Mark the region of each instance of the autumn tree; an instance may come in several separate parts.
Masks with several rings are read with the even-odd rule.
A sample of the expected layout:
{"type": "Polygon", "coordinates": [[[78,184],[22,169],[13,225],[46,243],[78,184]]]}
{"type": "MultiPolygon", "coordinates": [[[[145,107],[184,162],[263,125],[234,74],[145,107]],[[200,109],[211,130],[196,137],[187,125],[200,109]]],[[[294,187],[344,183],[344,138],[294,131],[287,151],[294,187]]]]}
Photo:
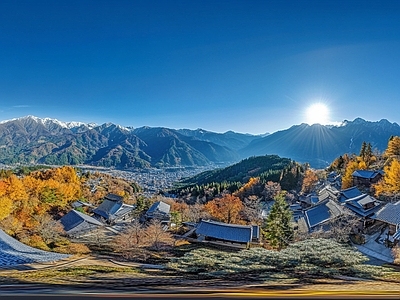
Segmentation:
{"type": "Polygon", "coordinates": [[[173,222],[178,225],[181,224],[181,223],[189,220],[189,209],[190,209],[188,204],[184,202],[173,201],[171,204],[171,208],[172,222],[173,222]]]}
{"type": "Polygon", "coordinates": [[[200,203],[201,202],[197,201],[196,202],[188,207],[188,221],[194,222],[196,223],[200,221],[202,219],[207,219],[211,217],[210,213],[205,209],[205,205],[200,203]]]}
{"type": "Polygon", "coordinates": [[[398,136],[392,136],[389,140],[387,148],[384,154],[385,157],[388,158],[399,158],[400,156],[400,137],[398,136]]]}
{"type": "Polygon", "coordinates": [[[397,159],[393,159],[390,164],[384,167],[384,175],[382,179],[372,187],[375,189],[375,194],[377,197],[382,196],[392,197],[400,194],[400,161],[397,159]]]}
{"type": "Polygon", "coordinates": [[[318,177],[315,171],[311,170],[312,169],[307,169],[305,172],[303,180],[301,192],[307,194],[311,192],[314,186],[318,181],[318,177]]]}
{"type": "Polygon", "coordinates": [[[143,226],[136,218],[124,231],[120,233],[114,238],[113,243],[113,247],[116,252],[121,253],[124,258],[129,259],[136,258],[140,258],[145,259],[147,256],[146,251],[142,248],[148,244],[146,244],[145,233],[143,226]]]}
{"type": "Polygon", "coordinates": [[[244,208],[242,210],[244,218],[251,224],[256,224],[261,225],[263,219],[262,216],[262,210],[261,199],[254,195],[253,195],[246,197],[243,201],[244,208]]]}
{"type": "Polygon", "coordinates": [[[264,232],[264,236],[271,246],[276,248],[280,250],[287,246],[293,240],[294,232],[292,225],[292,213],[288,205],[285,200],[284,194],[281,193],[275,197],[275,201],[271,208],[263,227],[264,232]]]}
{"type": "Polygon", "coordinates": [[[8,184],[3,181],[0,181],[0,221],[9,216],[12,211],[13,206],[13,202],[11,198],[7,195],[8,186],[6,185],[8,184]]]}
{"type": "Polygon", "coordinates": [[[247,197],[251,195],[256,195],[260,194],[263,189],[262,184],[261,186],[260,178],[258,177],[251,177],[248,182],[241,187],[235,194],[233,195],[238,197],[242,200],[247,197]]]}
{"type": "Polygon", "coordinates": [[[263,195],[265,200],[271,200],[278,195],[281,191],[282,190],[280,184],[275,182],[269,181],[265,184],[265,185],[263,190],[261,194],[263,195]]]}
{"type": "Polygon", "coordinates": [[[345,173],[342,179],[342,189],[346,189],[352,187],[353,185],[353,179],[352,175],[354,172],[354,171],[362,169],[366,169],[366,165],[362,163],[361,164],[356,160],[351,160],[347,165],[345,171],[345,173]]]}
{"type": "Polygon", "coordinates": [[[32,231],[34,233],[40,236],[47,245],[53,244],[61,240],[61,236],[64,232],[63,226],[49,215],[48,214],[45,214],[41,215],[37,215],[32,218],[37,222],[37,224],[32,231]]]}
{"type": "Polygon", "coordinates": [[[217,198],[213,200],[208,202],[205,206],[205,210],[209,212],[211,216],[218,220],[222,222],[229,223],[233,223],[237,224],[242,222],[240,215],[241,210],[242,212],[243,206],[242,201],[237,197],[230,194],[226,194],[221,198],[217,198]]]}
{"type": "Polygon", "coordinates": [[[152,220],[152,221],[149,225],[145,230],[145,232],[144,232],[147,243],[151,249],[158,251],[169,248],[173,246],[175,241],[171,233],[167,232],[164,228],[164,226],[160,221],[156,220],[152,220]]]}

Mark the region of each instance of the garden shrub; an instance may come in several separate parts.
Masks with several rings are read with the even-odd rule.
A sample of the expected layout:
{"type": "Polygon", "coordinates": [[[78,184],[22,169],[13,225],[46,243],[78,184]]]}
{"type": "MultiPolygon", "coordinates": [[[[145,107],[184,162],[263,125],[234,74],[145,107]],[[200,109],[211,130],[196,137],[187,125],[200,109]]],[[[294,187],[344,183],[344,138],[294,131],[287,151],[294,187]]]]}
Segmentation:
{"type": "Polygon", "coordinates": [[[366,256],[348,246],[326,239],[309,239],[288,246],[286,249],[279,251],[268,250],[263,248],[254,248],[233,252],[226,252],[218,250],[200,248],[187,253],[182,257],[173,259],[168,265],[169,268],[179,272],[212,277],[221,277],[233,274],[249,273],[261,276],[266,274],[283,272],[294,277],[312,276],[331,277],[335,275],[355,275],[360,274],[365,277],[374,272],[374,267],[363,265],[368,259],[366,256]]]}

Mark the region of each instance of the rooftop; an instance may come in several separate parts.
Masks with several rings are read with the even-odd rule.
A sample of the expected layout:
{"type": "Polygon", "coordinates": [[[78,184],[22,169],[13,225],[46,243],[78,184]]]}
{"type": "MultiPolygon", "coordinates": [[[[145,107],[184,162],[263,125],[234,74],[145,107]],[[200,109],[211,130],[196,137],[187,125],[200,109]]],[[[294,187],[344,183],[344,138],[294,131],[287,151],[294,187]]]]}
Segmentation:
{"type": "Polygon", "coordinates": [[[371,218],[374,219],[378,220],[391,224],[395,225],[400,224],[400,201],[399,201],[395,203],[388,203],[376,212],[371,218]]]}
{"type": "Polygon", "coordinates": [[[375,178],[378,174],[382,175],[383,172],[379,170],[380,171],[372,170],[355,170],[352,175],[353,177],[357,177],[361,178],[370,179],[375,178]]]}
{"type": "MultiPolygon", "coordinates": [[[[198,225],[196,229],[196,234],[223,240],[228,241],[243,243],[247,243],[252,241],[253,237],[253,233],[254,227],[251,225],[246,225],[230,224],[208,220],[202,220],[198,225]]],[[[254,237],[257,237],[258,233],[255,233],[254,237]]]]}

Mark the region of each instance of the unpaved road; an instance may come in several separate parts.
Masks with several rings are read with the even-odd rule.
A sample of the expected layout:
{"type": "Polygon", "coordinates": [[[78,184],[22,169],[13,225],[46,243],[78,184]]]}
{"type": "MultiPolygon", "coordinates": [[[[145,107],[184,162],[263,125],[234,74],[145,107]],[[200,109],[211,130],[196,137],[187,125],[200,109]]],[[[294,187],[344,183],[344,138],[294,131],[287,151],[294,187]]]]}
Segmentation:
{"type": "Polygon", "coordinates": [[[112,260],[108,257],[99,257],[88,256],[84,257],[75,257],[68,260],[51,264],[40,264],[27,266],[30,270],[0,270],[0,279],[12,274],[18,274],[18,282],[4,281],[0,284],[0,299],[29,299],[33,297],[44,299],[74,298],[83,298],[98,299],[102,298],[113,299],[130,298],[153,299],[167,298],[176,299],[276,299],[369,299],[400,299],[400,282],[375,281],[361,280],[354,278],[330,279],[321,279],[304,282],[299,281],[288,283],[278,280],[259,283],[245,277],[235,281],[217,279],[209,280],[198,280],[185,277],[167,276],[163,270],[157,269],[157,266],[121,263],[112,260]],[[27,275],[36,270],[55,270],[78,266],[98,266],[140,269],[147,271],[124,273],[97,273],[93,275],[84,275],[72,278],[64,277],[58,275],[51,279],[51,283],[46,283],[46,279],[31,277],[27,275]]]}

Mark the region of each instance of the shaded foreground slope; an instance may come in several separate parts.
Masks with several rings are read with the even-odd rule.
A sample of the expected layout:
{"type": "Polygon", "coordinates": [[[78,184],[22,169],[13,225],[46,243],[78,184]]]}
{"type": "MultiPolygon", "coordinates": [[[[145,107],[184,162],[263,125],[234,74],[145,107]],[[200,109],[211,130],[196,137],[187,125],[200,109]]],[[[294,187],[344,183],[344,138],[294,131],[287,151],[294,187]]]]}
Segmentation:
{"type": "Polygon", "coordinates": [[[70,255],[51,252],[45,251],[28,246],[7,235],[4,231],[0,229],[0,269],[24,264],[37,263],[48,262],[60,260],[70,257],[70,255]]]}

